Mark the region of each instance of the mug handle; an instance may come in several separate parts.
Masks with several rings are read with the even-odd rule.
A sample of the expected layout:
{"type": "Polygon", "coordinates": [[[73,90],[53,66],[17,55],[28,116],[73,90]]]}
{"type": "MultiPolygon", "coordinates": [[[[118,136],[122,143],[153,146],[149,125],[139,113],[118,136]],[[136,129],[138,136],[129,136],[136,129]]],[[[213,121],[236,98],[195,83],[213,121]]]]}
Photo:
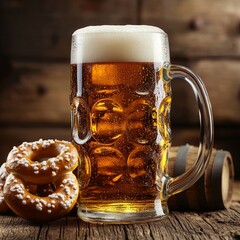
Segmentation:
{"type": "Polygon", "coordinates": [[[193,185],[203,174],[208,164],[213,146],[213,134],[214,136],[213,118],[211,104],[205,87],[200,77],[198,76],[189,69],[185,67],[178,65],[168,64],[163,67],[163,78],[168,81],[169,81],[175,78],[182,79],[189,83],[194,93],[199,110],[200,128],[200,141],[198,154],[197,159],[194,165],[184,173],[182,175],[175,177],[167,177],[166,186],[165,192],[167,197],[183,191],[193,185]]]}

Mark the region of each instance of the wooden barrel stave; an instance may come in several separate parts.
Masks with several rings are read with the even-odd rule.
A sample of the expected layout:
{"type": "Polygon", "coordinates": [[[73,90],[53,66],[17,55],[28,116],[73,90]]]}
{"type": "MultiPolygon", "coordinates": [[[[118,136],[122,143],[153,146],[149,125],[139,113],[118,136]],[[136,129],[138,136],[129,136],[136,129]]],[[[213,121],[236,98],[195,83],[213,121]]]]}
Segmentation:
{"type": "MultiPolygon", "coordinates": [[[[231,203],[234,177],[233,163],[232,158],[230,153],[226,151],[213,149],[208,166],[203,176],[192,186],[188,189],[169,198],[168,203],[170,210],[181,210],[200,211],[224,209],[229,207],[231,203]]],[[[168,174],[173,177],[179,176],[187,170],[194,164],[196,157],[198,153],[198,147],[187,145],[179,147],[172,147],[169,155],[168,170],[168,174]]]]}

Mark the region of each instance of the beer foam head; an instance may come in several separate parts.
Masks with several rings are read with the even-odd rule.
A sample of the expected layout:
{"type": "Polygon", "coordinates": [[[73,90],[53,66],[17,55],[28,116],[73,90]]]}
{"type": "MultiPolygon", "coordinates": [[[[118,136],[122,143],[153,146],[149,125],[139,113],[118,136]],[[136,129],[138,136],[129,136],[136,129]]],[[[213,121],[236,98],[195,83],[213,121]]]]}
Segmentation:
{"type": "Polygon", "coordinates": [[[97,62],[155,62],[162,63],[170,61],[168,39],[167,34],[162,29],[153,26],[139,25],[128,25],[124,26],[112,25],[106,25],[104,26],[91,26],[79,29],[73,33],[72,37],[71,60],[71,64],[97,62]]]}

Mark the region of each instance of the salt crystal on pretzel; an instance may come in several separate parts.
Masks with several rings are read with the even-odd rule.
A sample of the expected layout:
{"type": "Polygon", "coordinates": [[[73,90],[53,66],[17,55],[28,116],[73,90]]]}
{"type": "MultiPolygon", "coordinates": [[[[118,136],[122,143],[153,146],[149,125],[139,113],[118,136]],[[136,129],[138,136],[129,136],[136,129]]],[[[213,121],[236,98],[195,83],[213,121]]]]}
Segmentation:
{"type": "Polygon", "coordinates": [[[78,182],[75,176],[72,172],[68,172],[57,179],[54,183],[56,188],[55,192],[48,195],[49,196],[42,197],[32,194],[27,191],[27,183],[19,176],[11,173],[7,178],[5,183],[4,190],[4,197],[9,207],[18,215],[28,220],[40,222],[45,222],[53,220],[61,217],[69,213],[76,204],[79,192],[78,186],[78,182]]]}
{"type": "Polygon", "coordinates": [[[77,167],[78,163],[78,153],[76,149],[70,142],[55,140],[41,140],[30,143],[25,142],[17,147],[13,147],[12,151],[8,155],[6,165],[7,171],[24,177],[25,180],[34,184],[40,184],[49,183],[55,181],[59,177],[64,174],[72,171],[77,167]],[[43,161],[37,161],[44,158],[49,158],[43,161]]]}

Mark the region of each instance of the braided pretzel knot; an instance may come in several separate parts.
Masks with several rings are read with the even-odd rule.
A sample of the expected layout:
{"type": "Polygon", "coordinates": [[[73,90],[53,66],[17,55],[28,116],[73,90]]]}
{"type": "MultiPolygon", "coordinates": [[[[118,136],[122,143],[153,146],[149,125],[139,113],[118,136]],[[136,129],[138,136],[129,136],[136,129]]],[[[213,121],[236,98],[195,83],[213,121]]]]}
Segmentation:
{"type": "Polygon", "coordinates": [[[55,140],[41,140],[30,143],[24,142],[21,146],[14,147],[7,157],[6,168],[9,174],[4,185],[4,198],[10,209],[20,216],[29,220],[41,222],[50,221],[61,217],[69,213],[76,204],[79,192],[78,182],[75,176],[72,172],[78,165],[78,154],[76,149],[70,142],[55,140]],[[51,190],[47,189],[44,195],[40,195],[35,191],[43,186],[50,186],[51,184],[55,188],[51,190]],[[46,160],[40,161],[44,158],[49,158],[46,160]],[[28,189],[36,189],[33,191],[28,189]]]}

